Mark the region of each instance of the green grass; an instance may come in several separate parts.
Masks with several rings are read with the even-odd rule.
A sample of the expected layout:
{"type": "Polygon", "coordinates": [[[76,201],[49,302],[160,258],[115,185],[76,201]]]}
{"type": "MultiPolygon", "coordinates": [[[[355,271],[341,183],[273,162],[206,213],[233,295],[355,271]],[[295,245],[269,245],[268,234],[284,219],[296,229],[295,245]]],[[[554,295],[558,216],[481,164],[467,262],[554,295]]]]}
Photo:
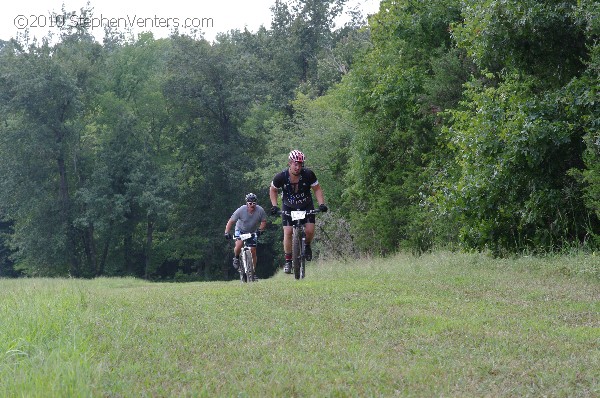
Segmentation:
{"type": "Polygon", "coordinates": [[[600,257],[583,256],[495,260],[482,255],[438,253],[417,257],[399,255],[394,258],[310,264],[304,281],[296,281],[289,275],[280,274],[255,284],[242,285],[240,281],[175,284],[158,284],[132,279],[98,279],[94,280],[38,279],[0,280],[0,396],[47,397],[270,397],[510,396],[592,397],[600,395],[600,257]]]}

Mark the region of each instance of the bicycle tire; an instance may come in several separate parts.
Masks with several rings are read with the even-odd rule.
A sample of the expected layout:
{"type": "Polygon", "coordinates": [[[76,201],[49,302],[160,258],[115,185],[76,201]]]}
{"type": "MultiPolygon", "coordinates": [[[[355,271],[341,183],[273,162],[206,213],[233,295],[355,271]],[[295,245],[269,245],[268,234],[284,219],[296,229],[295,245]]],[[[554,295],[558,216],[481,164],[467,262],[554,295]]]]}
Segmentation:
{"type": "Polygon", "coordinates": [[[300,265],[299,279],[304,279],[305,277],[305,270],[306,260],[304,254],[301,258],[300,265]]]}
{"type": "Polygon", "coordinates": [[[243,251],[242,255],[241,255],[239,268],[240,280],[243,283],[247,282],[247,276],[245,271],[246,267],[246,263],[245,265],[246,260],[245,251],[243,251]]]}
{"type": "Polygon", "coordinates": [[[292,262],[294,275],[295,279],[300,279],[301,274],[300,273],[301,269],[302,257],[302,228],[293,228],[292,245],[292,255],[293,259],[292,262]]]}
{"type": "Polygon", "coordinates": [[[245,250],[246,264],[247,265],[246,272],[246,277],[248,282],[254,282],[254,268],[252,254],[250,250],[245,250]]]}

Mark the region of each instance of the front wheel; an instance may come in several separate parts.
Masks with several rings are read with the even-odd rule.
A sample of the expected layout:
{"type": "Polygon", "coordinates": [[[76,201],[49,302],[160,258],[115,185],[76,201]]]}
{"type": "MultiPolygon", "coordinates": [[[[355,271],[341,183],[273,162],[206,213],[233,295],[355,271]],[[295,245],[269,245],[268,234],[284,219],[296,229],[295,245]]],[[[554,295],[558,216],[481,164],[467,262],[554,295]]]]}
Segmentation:
{"type": "Polygon", "coordinates": [[[244,273],[246,278],[246,282],[253,282],[254,280],[254,270],[252,254],[250,250],[244,250],[244,256],[245,260],[244,273]]]}
{"type": "Polygon", "coordinates": [[[247,269],[246,263],[246,259],[245,252],[242,252],[242,253],[240,257],[240,263],[238,273],[239,271],[240,277],[240,281],[243,283],[247,282],[247,275],[245,271],[246,267],[247,269]]]}
{"type": "Polygon", "coordinates": [[[302,249],[303,232],[301,228],[293,228],[292,245],[292,249],[293,265],[294,275],[295,279],[299,279],[304,278],[304,258],[303,254],[302,249]]]}

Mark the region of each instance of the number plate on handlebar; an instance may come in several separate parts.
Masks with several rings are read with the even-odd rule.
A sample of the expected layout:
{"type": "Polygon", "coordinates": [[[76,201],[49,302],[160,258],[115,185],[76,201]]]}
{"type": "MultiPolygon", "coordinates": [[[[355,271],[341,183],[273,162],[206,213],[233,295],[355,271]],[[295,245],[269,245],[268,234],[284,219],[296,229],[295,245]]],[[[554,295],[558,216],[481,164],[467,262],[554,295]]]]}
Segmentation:
{"type": "Polygon", "coordinates": [[[306,216],[306,211],[291,211],[290,213],[292,220],[292,221],[301,220],[305,218],[306,216]]]}
{"type": "Polygon", "coordinates": [[[241,234],[239,235],[239,239],[244,240],[246,240],[252,237],[252,233],[244,233],[246,234],[241,234]]]}

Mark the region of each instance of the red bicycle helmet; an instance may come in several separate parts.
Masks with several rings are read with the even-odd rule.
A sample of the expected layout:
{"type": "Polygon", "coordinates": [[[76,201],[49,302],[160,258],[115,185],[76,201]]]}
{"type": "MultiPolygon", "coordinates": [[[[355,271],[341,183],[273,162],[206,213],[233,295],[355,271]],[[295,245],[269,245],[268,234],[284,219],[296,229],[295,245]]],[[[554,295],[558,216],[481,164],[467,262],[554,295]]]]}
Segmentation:
{"type": "Polygon", "coordinates": [[[301,151],[297,150],[292,150],[289,155],[289,159],[290,161],[304,163],[305,161],[305,156],[301,151]]]}

